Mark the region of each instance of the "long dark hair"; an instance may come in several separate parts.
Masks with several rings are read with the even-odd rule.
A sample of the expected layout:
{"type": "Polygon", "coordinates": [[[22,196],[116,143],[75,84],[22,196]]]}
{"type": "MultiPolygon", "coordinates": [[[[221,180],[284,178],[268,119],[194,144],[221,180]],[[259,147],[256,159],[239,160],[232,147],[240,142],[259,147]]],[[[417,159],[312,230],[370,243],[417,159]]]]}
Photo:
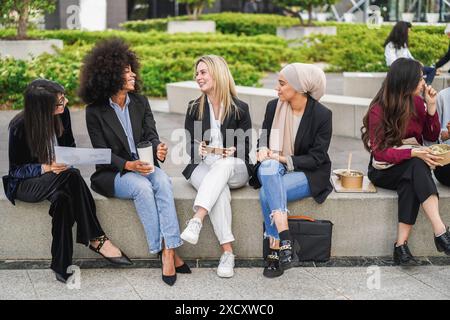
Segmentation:
{"type": "Polygon", "coordinates": [[[400,49],[405,46],[409,46],[408,31],[412,26],[410,22],[400,21],[395,24],[388,37],[385,41],[384,46],[386,46],[391,41],[396,49],[400,49]]]}
{"type": "Polygon", "coordinates": [[[25,133],[27,142],[33,157],[36,157],[39,163],[50,164],[54,159],[54,138],[62,135],[64,129],[59,115],[54,115],[55,110],[58,103],[58,94],[64,94],[64,87],[57,83],[46,79],[36,79],[28,85],[24,93],[24,110],[15,117],[11,122],[10,126],[20,119],[24,119],[25,133]]]}
{"type": "Polygon", "coordinates": [[[80,74],[80,85],[78,94],[86,104],[95,103],[100,103],[106,101],[117,93],[123,88],[125,81],[123,74],[126,67],[131,66],[132,71],[136,74],[136,80],[134,92],[139,92],[140,88],[140,77],[139,73],[140,65],[136,55],[122,39],[118,38],[110,38],[97,43],[95,47],[85,56],[80,74]]]}
{"type": "Polygon", "coordinates": [[[363,143],[366,150],[383,150],[387,148],[401,145],[406,128],[411,117],[415,115],[414,94],[422,78],[422,66],[419,61],[403,58],[398,58],[391,66],[383,83],[381,88],[371,103],[368,111],[363,119],[363,125],[361,129],[363,143]],[[376,145],[370,147],[369,130],[369,115],[372,108],[377,105],[383,110],[382,120],[377,128],[375,128],[375,137],[377,137],[376,145]]]}

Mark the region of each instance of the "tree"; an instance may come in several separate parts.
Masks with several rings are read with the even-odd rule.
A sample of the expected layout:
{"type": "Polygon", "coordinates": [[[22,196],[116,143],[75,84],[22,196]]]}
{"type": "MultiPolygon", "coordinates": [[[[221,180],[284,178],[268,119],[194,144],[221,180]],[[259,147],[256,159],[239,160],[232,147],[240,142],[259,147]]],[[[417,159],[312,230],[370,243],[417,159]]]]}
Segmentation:
{"type": "Polygon", "coordinates": [[[55,9],[56,5],[56,0],[0,0],[0,22],[4,25],[14,25],[17,29],[17,39],[25,39],[27,36],[27,27],[31,16],[49,12],[51,12],[55,9]]]}
{"type": "Polygon", "coordinates": [[[337,0],[276,0],[277,5],[285,8],[289,12],[295,14],[299,18],[302,25],[304,25],[304,20],[301,18],[300,11],[305,8],[308,12],[308,25],[312,25],[312,12],[314,7],[318,6],[333,5],[337,0]]]}
{"type": "Polygon", "coordinates": [[[178,0],[178,3],[185,4],[186,4],[187,12],[192,18],[193,20],[197,20],[200,15],[205,7],[211,7],[215,2],[215,0],[178,0]]]}

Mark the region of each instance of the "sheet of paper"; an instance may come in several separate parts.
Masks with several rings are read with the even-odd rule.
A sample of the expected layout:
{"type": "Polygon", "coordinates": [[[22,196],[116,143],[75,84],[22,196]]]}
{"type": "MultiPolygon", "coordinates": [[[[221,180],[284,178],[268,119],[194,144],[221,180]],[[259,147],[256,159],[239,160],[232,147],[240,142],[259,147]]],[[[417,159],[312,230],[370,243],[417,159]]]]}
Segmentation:
{"type": "Polygon", "coordinates": [[[111,149],[103,149],[83,148],[79,148],[63,147],[55,146],[55,151],[56,163],[71,165],[78,165],[101,164],[111,164],[111,149]]]}

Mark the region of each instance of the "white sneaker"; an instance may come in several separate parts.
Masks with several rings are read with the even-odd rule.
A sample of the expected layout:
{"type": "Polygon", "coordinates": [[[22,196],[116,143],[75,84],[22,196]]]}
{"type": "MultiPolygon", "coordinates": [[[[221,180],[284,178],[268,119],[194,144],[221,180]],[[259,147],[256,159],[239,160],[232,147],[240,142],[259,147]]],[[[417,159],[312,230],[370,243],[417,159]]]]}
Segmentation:
{"type": "Polygon", "coordinates": [[[220,277],[224,278],[228,278],[233,277],[234,273],[235,260],[235,256],[232,252],[225,251],[222,255],[220,259],[220,262],[217,271],[217,275],[220,277]]]}
{"type": "Polygon", "coordinates": [[[182,239],[194,245],[197,244],[199,236],[200,231],[202,227],[202,223],[200,219],[198,218],[191,218],[187,224],[187,226],[180,236],[181,238],[182,239]]]}

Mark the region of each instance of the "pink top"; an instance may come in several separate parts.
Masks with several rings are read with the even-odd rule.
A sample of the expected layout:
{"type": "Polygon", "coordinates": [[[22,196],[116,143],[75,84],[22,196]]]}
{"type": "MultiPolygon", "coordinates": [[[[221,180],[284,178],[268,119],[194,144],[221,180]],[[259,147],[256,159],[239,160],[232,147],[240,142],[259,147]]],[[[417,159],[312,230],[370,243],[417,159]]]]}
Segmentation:
{"type": "MultiPolygon", "coordinates": [[[[406,129],[406,133],[402,139],[413,138],[413,137],[421,144],[423,143],[423,139],[430,141],[435,141],[439,138],[440,130],[440,125],[437,112],[432,116],[428,115],[423,99],[419,96],[414,97],[416,115],[411,118],[406,129]]],[[[376,150],[377,140],[375,136],[375,129],[383,118],[383,109],[378,105],[374,105],[371,109],[369,115],[369,127],[370,143],[373,157],[378,161],[389,162],[387,163],[397,164],[411,158],[411,149],[403,149],[389,148],[382,150],[376,150]]],[[[382,139],[382,134],[381,131],[378,138],[382,139]]]]}

